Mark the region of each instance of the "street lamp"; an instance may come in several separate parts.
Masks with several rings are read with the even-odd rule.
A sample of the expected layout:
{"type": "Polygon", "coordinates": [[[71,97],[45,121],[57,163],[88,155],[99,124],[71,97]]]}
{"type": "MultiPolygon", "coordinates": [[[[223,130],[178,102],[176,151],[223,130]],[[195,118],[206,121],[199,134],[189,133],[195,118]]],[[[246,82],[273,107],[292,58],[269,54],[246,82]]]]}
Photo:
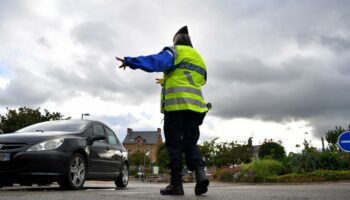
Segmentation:
{"type": "Polygon", "coordinates": [[[90,116],[90,114],[88,113],[83,113],[81,114],[81,118],[82,120],[84,116],[90,116]]]}

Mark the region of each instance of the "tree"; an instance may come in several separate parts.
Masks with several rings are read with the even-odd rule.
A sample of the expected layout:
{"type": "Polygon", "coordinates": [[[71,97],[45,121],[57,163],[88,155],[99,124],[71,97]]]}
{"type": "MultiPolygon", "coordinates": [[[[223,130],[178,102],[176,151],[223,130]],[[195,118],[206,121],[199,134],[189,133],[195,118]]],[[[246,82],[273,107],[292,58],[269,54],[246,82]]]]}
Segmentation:
{"type": "MultiPolygon", "coordinates": [[[[29,108],[25,107],[21,107],[17,110],[15,109],[11,109],[7,108],[7,113],[4,115],[0,115],[0,128],[5,132],[3,133],[8,133],[13,132],[30,125],[41,122],[53,120],[58,120],[63,119],[63,115],[62,114],[58,112],[54,112],[50,113],[48,110],[44,109],[44,113],[43,114],[40,112],[40,108],[34,109],[29,108]]],[[[65,119],[71,119],[69,118],[71,117],[67,118],[65,119]]]]}
{"type": "Polygon", "coordinates": [[[303,143],[304,147],[305,148],[301,151],[306,152],[314,152],[318,150],[314,147],[313,146],[310,139],[310,141],[308,141],[305,139],[303,143]]]}
{"type": "Polygon", "coordinates": [[[339,137],[341,133],[347,131],[340,126],[335,126],[335,129],[331,130],[329,130],[325,133],[326,137],[326,141],[328,142],[328,149],[333,152],[340,152],[340,150],[337,144],[338,138],[339,137]]]}
{"type": "Polygon", "coordinates": [[[167,168],[167,166],[169,162],[168,152],[167,151],[164,143],[163,143],[159,145],[156,152],[156,161],[158,165],[159,166],[161,171],[167,168]]]}
{"type": "Polygon", "coordinates": [[[131,153],[128,158],[130,165],[131,166],[143,166],[145,164],[148,166],[150,164],[150,160],[149,156],[146,156],[145,152],[137,151],[132,153],[131,153]]]}
{"type": "Polygon", "coordinates": [[[216,148],[217,149],[216,156],[214,162],[214,163],[217,167],[226,166],[231,166],[235,164],[247,163],[251,161],[250,160],[252,156],[252,147],[248,145],[244,144],[243,145],[238,143],[236,142],[238,141],[233,141],[229,143],[225,142],[217,145],[216,148]]]}
{"type": "Polygon", "coordinates": [[[249,141],[248,139],[248,144],[240,144],[236,141],[228,142],[216,143],[217,138],[216,138],[208,142],[209,141],[205,141],[198,146],[204,159],[208,167],[209,166],[214,166],[218,167],[227,166],[231,166],[235,164],[247,163],[251,161],[252,153],[252,144],[251,137],[249,141]]]}
{"type": "Polygon", "coordinates": [[[216,156],[215,155],[215,149],[216,145],[215,143],[218,138],[214,138],[213,140],[209,141],[205,141],[202,143],[198,145],[200,151],[205,161],[207,166],[211,166],[215,163],[214,162],[216,156]]]}
{"type": "Polygon", "coordinates": [[[285,157],[286,153],[284,147],[280,144],[271,140],[267,141],[265,141],[261,146],[258,154],[260,158],[270,158],[281,161],[285,157]]]}
{"type": "Polygon", "coordinates": [[[312,172],[319,169],[326,170],[344,170],[347,168],[347,164],[346,159],[344,159],[340,153],[336,152],[325,151],[321,152],[314,148],[310,148],[310,149],[301,151],[303,153],[292,153],[285,159],[285,164],[290,172],[297,173],[312,172]]]}

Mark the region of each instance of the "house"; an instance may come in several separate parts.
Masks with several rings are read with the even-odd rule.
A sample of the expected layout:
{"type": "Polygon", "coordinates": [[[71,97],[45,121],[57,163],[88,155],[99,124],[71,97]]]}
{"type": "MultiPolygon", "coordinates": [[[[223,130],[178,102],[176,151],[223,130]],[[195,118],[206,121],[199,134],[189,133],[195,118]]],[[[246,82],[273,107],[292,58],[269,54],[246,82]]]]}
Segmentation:
{"type": "Polygon", "coordinates": [[[124,147],[126,148],[129,154],[131,154],[138,151],[144,152],[148,154],[149,152],[151,163],[155,163],[156,161],[156,153],[159,145],[163,143],[161,135],[161,129],[159,128],[155,131],[134,131],[130,128],[127,129],[127,134],[123,142],[124,147]]]}
{"type": "Polygon", "coordinates": [[[251,148],[251,161],[259,160],[259,150],[261,146],[262,145],[253,145],[252,142],[252,138],[254,137],[250,137],[248,140],[248,146],[252,147],[251,148]]]}
{"type": "Polygon", "coordinates": [[[262,145],[254,145],[252,146],[253,150],[252,151],[252,155],[251,159],[252,161],[259,160],[259,150],[261,146],[262,145]]]}

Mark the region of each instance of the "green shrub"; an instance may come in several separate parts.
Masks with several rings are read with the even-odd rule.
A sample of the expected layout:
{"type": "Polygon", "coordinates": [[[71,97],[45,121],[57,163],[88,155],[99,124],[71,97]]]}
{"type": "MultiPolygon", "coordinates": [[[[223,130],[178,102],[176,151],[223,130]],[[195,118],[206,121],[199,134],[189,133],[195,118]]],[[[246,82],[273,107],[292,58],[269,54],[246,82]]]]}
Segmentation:
{"type": "Polygon", "coordinates": [[[318,170],[311,173],[312,176],[320,177],[324,178],[324,179],[329,181],[334,180],[348,180],[350,177],[350,171],[340,170],[341,171],[324,170],[318,170]]]}
{"type": "Polygon", "coordinates": [[[259,156],[259,158],[266,159],[272,159],[281,161],[285,156],[286,154],[284,147],[280,144],[271,140],[270,141],[266,141],[260,146],[258,154],[259,156]]]}
{"type": "Polygon", "coordinates": [[[241,168],[239,167],[235,167],[231,168],[226,168],[218,169],[214,172],[213,177],[215,180],[226,181],[233,181],[233,176],[236,172],[237,173],[241,171],[241,168]]]}
{"type": "Polygon", "coordinates": [[[280,182],[306,182],[323,181],[327,181],[346,180],[350,180],[350,171],[342,170],[337,171],[329,170],[316,170],[316,171],[308,173],[292,173],[279,176],[279,177],[280,182]]]}
{"type": "Polygon", "coordinates": [[[341,154],[336,152],[324,152],[320,153],[319,169],[332,170],[340,170],[345,169],[347,168],[347,164],[346,160],[342,159],[341,154]]]}
{"type": "Polygon", "coordinates": [[[305,151],[300,154],[291,154],[283,161],[288,172],[298,173],[313,172],[313,171],[322,169],[325,170],[343,170],[347,168],[347,163],[341,153],[332,152],[324,151],[326,152],[312,151],[305,151]]]}
{"type": "Polygon", "coordinates": [[[263,178],[267,178],[279,175],[282,173],[283,169],[283,164],[280,162],[275,160],[269,159],[265,159],[267,160],[259,160],[252,162],[254,163],[247,164],[242,166],[243,173],[247,176],[259,177],[263,178]]]}

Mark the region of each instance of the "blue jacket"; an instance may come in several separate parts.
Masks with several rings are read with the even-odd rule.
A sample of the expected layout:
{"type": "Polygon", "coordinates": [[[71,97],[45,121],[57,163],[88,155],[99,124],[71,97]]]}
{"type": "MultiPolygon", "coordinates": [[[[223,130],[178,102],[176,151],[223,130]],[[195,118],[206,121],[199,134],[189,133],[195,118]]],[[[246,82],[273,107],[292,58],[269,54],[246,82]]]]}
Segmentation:
{"type": "Polygon", "coordinates": [[[172,52],[168,50],[165,49],[160,52],[161,53],[146,56],[132,57],[124,57],[126,65],[130,67],[132,69],[139,69],[143,70],[147,72],[163,72],[168,70],[174,67],[174,56],[172,52]]]}

